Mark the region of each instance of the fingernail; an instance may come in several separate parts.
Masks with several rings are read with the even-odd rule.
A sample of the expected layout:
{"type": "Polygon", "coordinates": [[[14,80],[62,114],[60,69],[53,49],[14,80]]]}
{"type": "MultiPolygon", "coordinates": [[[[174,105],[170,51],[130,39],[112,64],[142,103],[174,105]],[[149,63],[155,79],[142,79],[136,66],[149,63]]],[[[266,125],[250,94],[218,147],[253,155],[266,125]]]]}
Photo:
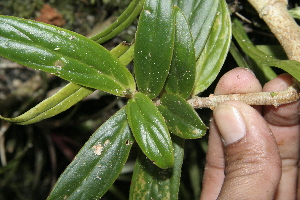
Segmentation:
{"type": "Polygon", "coordinates": [[[217,107],[216,108],[213,113],[215,121],[222,136],[224,144],[227,145],[235,142],[239,140],[245,136],[246,132],[246,126],[243,118],[238,109],[233,106],[226,104],[222,104],[217,107]]]}

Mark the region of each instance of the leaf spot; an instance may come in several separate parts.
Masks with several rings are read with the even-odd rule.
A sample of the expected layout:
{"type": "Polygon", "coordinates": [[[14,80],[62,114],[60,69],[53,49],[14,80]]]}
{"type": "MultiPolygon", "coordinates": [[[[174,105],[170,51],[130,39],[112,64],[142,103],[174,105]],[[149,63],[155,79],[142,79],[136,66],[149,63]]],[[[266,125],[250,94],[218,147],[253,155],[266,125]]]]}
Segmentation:
{"type": "Polygon", "coordinates": [[[95,145],[91,148],[94,150],[94,154],[97,155],[101,155],[103,148],[104,147],[100,144],[96,144],[98,145],[95,145]]]}
{"type": "Polygon", "coordinates": [[[102,152],[104,147],[108,145],[110,142],[111,141],[107,139],[103,144],[104,145],[100,144],[97,144],[92,147],[93,151],[94,149],[94,154],[97,155],[101,155],[102,152]]]}
{"type": "Polygon", "coordinates": [[[64,63],[60,60],[56,60],[58,61],[55,61],[54,65],[59,68],[63,67],[64,65],[64,63]]]}
{"type": "Polygon", "coordinates": [[[68,38],[71,40],[73,40],[77,38],[73,35],[68,38]]]}
{"type": "Polygon", "coordinates": [[[111,141],[107,139],[104,143],[104,146],[108,145],[110,142],[111,141]]]}
{"type": "Polygon", "coordinates": [[[151,14],[151,12],[149,10],[145,10],[146,15],[147,14],[151,14]]]}

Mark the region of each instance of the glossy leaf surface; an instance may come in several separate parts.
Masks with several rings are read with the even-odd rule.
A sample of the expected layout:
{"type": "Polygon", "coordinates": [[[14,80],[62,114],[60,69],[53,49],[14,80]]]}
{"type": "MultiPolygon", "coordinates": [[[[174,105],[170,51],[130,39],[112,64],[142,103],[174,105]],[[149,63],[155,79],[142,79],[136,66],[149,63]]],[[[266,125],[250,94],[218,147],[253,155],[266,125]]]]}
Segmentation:
{"type": "Polygon", "coordinates": [[[163,116],[170,131],[174,134],[182,138],[189,139],[199,138],[203,136],[206,132],[207,128],[193,108],[188,104],[186,100],[176,95],[170,94],[165,94],[161,99],[161,103],[158,107],[163,116]]]}
{"type": "Polygon", "coordinates": [[[168,129],[161,114],[151,100],[151,99],[144,94],[139,92],[134,94],[134,98],[130,99],[127,105],[126,110],[128,121],[136,141],[146,156],[158,166],[161,168],[168,168],[173,166],[174,162],[174,158],[171,139],[169,134],[168,129]]]}
{"type": "Polygon", "coordinates": [[[181,168],[183,160],[184,150],[184,139],[178,137],[173,135],[172,137],[173,145],[175,156],[175,162],[173,168],[165,169],[161,169],[152,163],[144,154],[140,153],[136,162],[133,175],[132,180],[130,191],[130,200],[137,200],[160,199],[177,200],[178,196],[180,181],[181,172],[181,168]]]}
{"type": "Polygon", "coordinates": [[[120,96],[124,96],[123,92],[128,89],[135,91],[135,84],[132,76],[125,66],[124,66],[107,50],[93,41],[73,32],[64,29],[38,22],[14,17],[0,16],[0,55],[19,63],[33,68],[52,73],[71,82],[88,87],[102,90],[120,96]]]}
{"type": "Polygon", "coordinates": [[[217,11],[219,0],[173,0],[174,5],[177,5],[183,12],[189,24],[194,41],[196,56],[196,58],[198,58],[203,49],[207,39],[210,33],[217,11]]]}
{"type": "Polygon", "coordinates": [[[125,108],[123,108],[103,124],[91,137],[76,156],[72,162],[60,177],[47,200],[61,200],[66,199],[70,200],[72,199],[76,200],[81,199],[98,199],[108,190],[120,173],[125,163],[134,140],[127,122],[125,108]]]}
{"type": "Polygon", "coordinates": [[[169,70],[173,51],[174,31],[174,18],[172,8],[171,0],[146,0],[144,9],[141,13],[136,34],[134,57],[135,65],[134,70],[139,91],[147,95],[152,99],[158,95],[162,89],[166,80],[169,70]]]}
{"type": "Polygon", "coordinates": [[[173,55],[169,75],[167,79],[165,88],[167,93],[178,94],[184,98],[188,98],[193,88],[194,83],[195,79],[195,69],[196,61],[193,40],[188,24],[182,12],[178,7],[174,7],[175,17],[175,37],[173,55]]]}
{"type": "Polygon", "coordinates": [[[133,0],[123,13],[118,17],[118,19],[107,28],[103,31],[96,35],[91,37],[90,39],[95,41],[100,44],[101,44],[116,36],[129,26],[136,18],[140,13],[142,9],[145,0],[133,0]]]}
{"type": "Polygon", "coordinates": [[[208,39],[202,52],[196,64],[196,79],[193,92],[192,94],[195,95],[203,91],[214,81],[220,70],[224,62],[228,52],[231,40],[231,21],[227,5],[225,0],[219,0],[218,13],[215,20],[208,39]]]}
{"type": "MultiPolygon", "coordinates": [[[[70,83],[50,97],[46,99],[34,107],[23,114],[17,117],[13,118],[5,118],[0,115],[0,119],[3,119],[10,122],[22,125],[32,124],[51,117],[56,115],[68,109],[75,104],[93,92],[95,89],[85,87],[78,85],[74,83],[70,83]]],[[[122,64],[126,66],[134,58],[129,56],[133,54],[133,47],[123,43],[121,43],[110,52],[117,57],[122,64]]]]}

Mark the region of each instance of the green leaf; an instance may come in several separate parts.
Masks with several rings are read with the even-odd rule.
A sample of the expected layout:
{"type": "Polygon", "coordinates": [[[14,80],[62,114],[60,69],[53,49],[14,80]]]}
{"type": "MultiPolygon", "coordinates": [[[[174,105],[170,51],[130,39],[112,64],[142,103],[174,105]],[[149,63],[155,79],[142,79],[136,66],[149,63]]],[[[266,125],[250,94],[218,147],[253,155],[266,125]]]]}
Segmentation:
{"type": "Polygon", "coordinates": [[[188,21],[194,41],[196,56],[196,58],[198,58],[203,49],[207,39],[210,33],[211,28],[215,18],[217,11],[219,0],[173,0],[174,5],[177,5],[183,12],[185,16],[188,21]]]}
{"type": "Polygon", "coordinates": [[[176,95],[170,94],[166,94],[160,99],[161,103],[158,107],[163,116],[170,131],[174,134],[182,138],[189,139],[193,139],[202,137],[206,132],[207,128],[193,108],[182,98],[176,95]]]}
{"type": "Polygon", "coordinates": [[[54,116],[68,109],[75,104],[90,94],[95,90],[93,89],[87,88],[73,83],[69,83],[69,84],[57,92],[57,93],[43,101],[23,114],[17,117],[13,118],[7,118],[0,116],[0,119],[3,119],[7,121],[21,125],[25,125],[35,123],[47,118],[54,116]]]}
{"type": "Polygon", "coordinates": [[[153,103],[149,97],[142,93],[138,92],[134,94],[133,98],[129,100],[126,110],[128,121],[136,141],[146,156],[158,166],[161,168],[168,168],[173,166],[174,162],[174,157],[170,135],[167,127],[161,114],[153,103]]]}
{"type": "Polygon", "coordinates": [[[282,69],[290,74],[299,81],[300,81],[300,62],[293,60],[279,60],[275,59],[277,60],[270,60],[267,62],[270,66],[274,66],[279,68],[282,69]]]}
{"type": "Polygon", "coordinates": [[[174,33],[174,17],[172,13],[172,7],[171,0],[146,0],[145,5],[140,17],[136,36],[134,56],[135,65],[134,70],[139,91],[147,95],[152,99],[158,95],[162,89],[166,80],[169,70],[173,51],[174,33]]]}
{"type": "Polygon", "coordinates": [[[285,52],[284,51],[283,47],[279,45],[256,45],[256,48],[268,55],[270,55],[277,59],[285,60],[288,59],[288,58],[285,52]]]}
{"type": "Polygon", "coordinates": [[[248,68],[250,68],[248,64],[243,56],[240,52],[239,50],[233,42],[231,42],[229,51],[232,56],[239,67],[248,68]]]}
{"type": "Polygon", "coordinates": [[[248,55],[256,62],[262,67],[262,71],[264,72],[266,77],[274,78],[274,72],[268,67],[272,66],[280,68],[284,70],[293,76],[299,81],[300,81],[300,62],[293,60],[280,60],[268,55],[256,48],[248,37],[246,33],[242,28],[242,26],[240,22],[234,19],[233,24],[233,35],[236,40],[244,52],[248,55]]]}
{"type": "Polygon", "coordinates": [[[76,156],[72,162],[60,177],[47,200],[61,200],[66,199],[70,200],[72,199],[76,200],[81,199],[98,199],[108,190],[120,173],[127,159],[129,152],[134,141],[127,122],[125,108],[123,108],[103,124],[91,137],[76,156]]]}
{"type": "Polygon", "coordinates": [[[128,50],[122,54],[119,58],[119,61],[125,66],[126,66],[133,60],[134,56],[134,48],[135,44],[132,44],[128,50]]]}
{"type": "MultiPolygon", "coordinates": [[[[35,123],[47,118],[54,116],[68,109],[75,104],[90,94],[95,90],[90,88],[89,88],[78,85],[74,83],[70,83],[67,85],[52,96],[46,99],[34,107],[23,114],[17,117],[13,118],[5,118],[0,115],[0,119],[3,119],[10,122],[22,125],[25,125],[35,123]]],[[[132,58],[130,55],[133,55],[133,46],[130,46],[124,43],[121,43],[110,52],[116,56],[123,65],[127,65],[131,62],[132,58]]]]}
{"type": "Polygon", "coordinates": [[[101,44],[116,36],[129,26],[136,18],[140,13],[143,7],[144,1],[145,0],[133,0],[123,13],[118,17],[118,19],[107,28],[103,31],[96,35],[91,37],[90,39],[95,41],[100,44],[101,44]]]}
{"type": "Polygon", "coordinates": [[[101,90],[120,96],[126,96],[122,93],[129,89],[135,91],[135,84],[132,76],[125,66],[124,66],[106,49],[89,39],[83,36],[64,29],[38,22],[14,17],[0,16],[0,55],[19,63],[33,68],[52,73],[71,82],[81,85],[101,90]]]}
{"type": "Polygon", "coordinates": [[[139,155],[135,165],[130,191],[130,200],[143,200],[156,199],[177,200],[178,196],[180,181],[181,172],[181,168],[183,160],[184,150],[184,140],[174,135],[172,137],[173,145],[175,156],[175,162],[173,168],[165,169],[161,169],[156,166],[145,156],[141,152],[139,155]]]}
{"type": "Polygon", "coordinates": [[[186,20],[182,12],[179,7],[174,7],[175,17],[175,35],[174,48],[171,66],[168,78],[167,79],[165,88],[167,93],[178,94],[184,98],[188,98],[193,88],[194,83],[195,79],[195,69],[196,61],[194,48],[192,35],[191,34],[186,20]]]}
{"type": "MultiPolygon", "coordinates": [[[[132,45],[127,43],[124,41],[110,51],[111,54],[118,58],[124,54],[132,45]]],[[[122,65],[126,65],[128,64],[124,64],[122,65]]]]}
{"type": "Polygon", "coordinates": [[[260,50],[256,47],[253,44],[248,37],[246,33],[242,24],[235,19],[233,19],[232,32],[234,37],[239,44],[242,50],[240,51],[242,51],[249,55],[251,63],[249,65],[249,69],[250,69],[254,72],[261,83],[265,83],[275,78],[277,75],[272,69],[270,66],[264,63],[258,61],[262,59],[259,59],[254,55],[263,56],[263,60],[264,60],[267,55],[260,50]],[[246,48],[248,49],[243,49],[246,48]]]}
{"type": "Polygon", "coordinates": [[[214,81],[220,70],[224,62],[228,52],[230,44],[231,38],[231,21],[227,5],[225,0],[219,0],[218,13],[215,20],[208,39],[202,52],[197,62],[196,67],[196,80],[193,91],[192,95],[195,95],[203,91],[214,81]]]}

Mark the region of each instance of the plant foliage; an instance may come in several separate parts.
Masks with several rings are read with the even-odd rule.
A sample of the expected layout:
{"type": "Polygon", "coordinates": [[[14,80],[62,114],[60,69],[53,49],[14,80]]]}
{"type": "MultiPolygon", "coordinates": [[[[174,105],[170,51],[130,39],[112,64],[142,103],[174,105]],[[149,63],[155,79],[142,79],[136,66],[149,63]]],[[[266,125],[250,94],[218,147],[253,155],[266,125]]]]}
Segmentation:
{"type": "MultiPolygon", "coordinates": [[[[104,31],[89,38],[67,30],[35,21],[0,15],[0,55],[19,63],[35,69],[51,73],[71,82],[58,92],[18,117],[12,118],[0,116],[0,118],[10,122],[23,125],[35,123],[63,112],[96,90],[101,90],[116,96],[128,98],[127,104],[96,130],[58,180],[47,199],[98,199],[107,192],[119,175],[128,158],[132,145],[136,143],[138,154],[134,169],[129,199],[178,199],[182,163],[183,163],[185,139],[201,138],[206,132],[207,128],[198,114],[186,101],[207,89],[217,77],[228,54],[232,34],[243,51],[263,67],[276,66],[288,72],[300,81],[300,65],[297,61],[278,60],[259,51],[248,38],[239,21],[234,21],[232,26],[229,10],[225,0],[133,0],[116,21],[104,31]],[[122,43],[109,52],[101,44],[114,37],[130,25],[139,15],[139,19],[135,39],[130,45],[122,43]],[[133,61],[134,68],[132,74],[126,66],[133,61]]],[[[246,62],[239,60],[241,53],[234,49],[230,49],[239,64],[247,66],[246,62]]]]}

